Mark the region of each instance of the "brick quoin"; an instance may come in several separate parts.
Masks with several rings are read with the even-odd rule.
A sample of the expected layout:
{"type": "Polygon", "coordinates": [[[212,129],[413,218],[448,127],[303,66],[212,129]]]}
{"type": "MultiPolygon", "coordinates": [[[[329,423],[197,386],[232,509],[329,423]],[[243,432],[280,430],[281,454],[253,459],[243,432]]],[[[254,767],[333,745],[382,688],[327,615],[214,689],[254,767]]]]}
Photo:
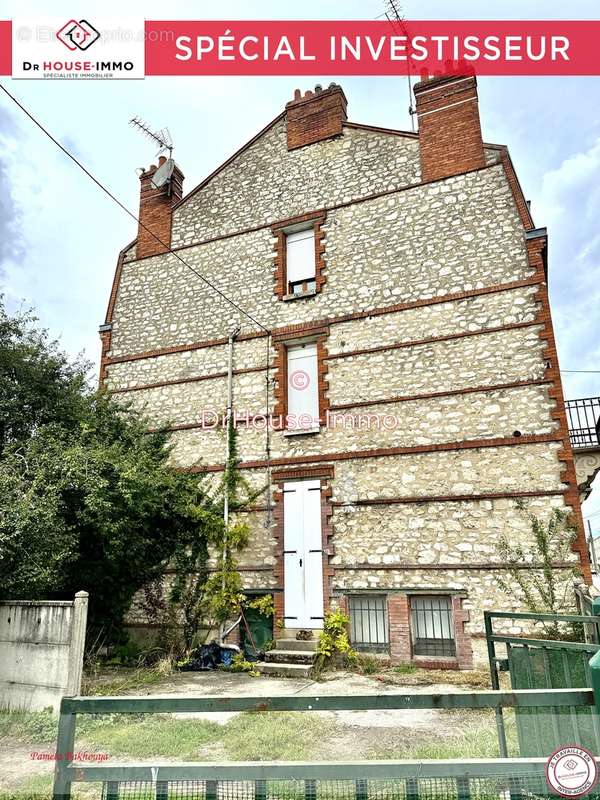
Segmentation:
{"type": "MultiPolygon", "coordinates": [[[[151,181],[157,167],[153,165],[150,169],[140,175],[140,205],[136,257],[141,258],[161,254],[167,252],[171,245],[171,235],[172,213],[173,207],[182,197],[184,176],[176,165],[170,180],[158,189],[153,187],[151,181]]],[[[160,167],[166,160],[163,156],[159,160],[160,167]]]]}
{"type": "Polygon", "coordinates": [[[347,100],[341,87],[333,83],[324,91],[318,84],[313,92],[309,90],[303,96],[298,88],[294,91],[294,99],[286,104],[287,142],[288,151],[342,134],[343,124],[347,118],[347,100]]]}
{"type": "Polygon", "coordinates": [[[479,115],[476,78],[472,75],[444,75],[421,81],[415,85],[416,111],[419,124],[419,137],[422,180],[428,181],[457,175],[469,170],[485,167],[485,156],[479,115]]]}

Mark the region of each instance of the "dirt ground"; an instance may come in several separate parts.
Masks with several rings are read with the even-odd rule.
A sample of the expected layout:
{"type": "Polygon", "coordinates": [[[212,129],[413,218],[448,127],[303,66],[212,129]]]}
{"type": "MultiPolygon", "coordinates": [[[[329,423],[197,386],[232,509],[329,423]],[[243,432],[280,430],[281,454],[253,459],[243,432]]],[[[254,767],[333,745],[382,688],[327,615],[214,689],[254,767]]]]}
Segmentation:
{"type": "MultiPolygon", "coordinates": [[[[328,695],[382,695],[455,692],[462,690],[454,684],[439,684],[423,686],[388,685],[368,676],[351,673],[335,673],[323,680],[298,679],[265,677],[254,678],[242,673],[215,672],[201,673],[178,673],[153,686],[129,693],[158,696],[172,694],[194,696],[210,696],[257,697],[293,695],[322,697],[328,695]]],[[[455,720],[447,712],[432,710],[404,710],[400,711],[369,710],[359,711],[313,712],[335,723],[335,734],[330,742],[323,742],[326,759],[328,749],[332,750],[331,760],[351,760],[363,758],[375,749],[394,749],[400,745],[450,736],[455,732],[455,720]]],[[[35,751],[51,753],[53,748],[48,745],[26,745],[0,740],[0,787],[6,789],[52,775],[53,761],[34,760],[30,754],[35,751]]],[[[184,718],[202,718],[225,725],[236,713],[205,713],[172,715],[184,718]]],[[[210,755],[211,760],[220,760],[222,756],[218,747],[210,755]]]]}

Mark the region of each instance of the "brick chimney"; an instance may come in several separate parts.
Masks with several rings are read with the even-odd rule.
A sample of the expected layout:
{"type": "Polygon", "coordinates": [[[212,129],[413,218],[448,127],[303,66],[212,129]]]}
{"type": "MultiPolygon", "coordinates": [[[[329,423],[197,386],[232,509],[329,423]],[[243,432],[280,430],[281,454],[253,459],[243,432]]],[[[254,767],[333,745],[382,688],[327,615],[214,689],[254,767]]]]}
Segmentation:
{"type": "Polygon", "coordinates": [[[288,151],[341,134],[343,123],[347,118],[346,108],[347,100],[341,87],[332,82],[324,91],[320,85],[315,86],[314,92],[309,90],[303,96],[298,88],[294,93],[294,99],[286,104],[287,138],[288,151]]]}
{"type": "Polygon", "coordinates": [[[420,156],[423,181],[436,180],[465,172],[485,165],[485,159],[478,106],[477,83],[474,75],[450,73],[423,79],[414,86],[419,132],[420,156]]]}
{"type": "Polygon", "coordinates": [[[151,179],[158,168],[165,162],[167,158],[160,156],[158,167],[154,165],[140,175],[140,197],[139,220],[136,254],[138,258],[155,255],[166,252],[171,244],[171,226],[173,205],[181,199],[183,192],[183,184],[184,176],[176,164],[170,180],[157,189],[152,186],[151,179]],[[144,226],[153,232],[162,242],[157,241],[144,226]]]}

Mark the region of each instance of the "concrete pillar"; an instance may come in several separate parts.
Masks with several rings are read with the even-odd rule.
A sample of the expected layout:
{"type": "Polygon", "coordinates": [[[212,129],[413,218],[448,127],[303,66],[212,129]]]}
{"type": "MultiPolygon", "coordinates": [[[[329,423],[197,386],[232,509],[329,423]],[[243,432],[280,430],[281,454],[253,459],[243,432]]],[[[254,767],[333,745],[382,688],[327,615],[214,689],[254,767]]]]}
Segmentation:
{"type": "Polygon", "coordinates": [[[73,612],[71,630],[71,640],[69,652],[68,680],[66,692],[66,696],[75,696],[80,694],[86,633],[88,602],[89,594],[83,590],[76,593],[73,605],[73,612]]]}

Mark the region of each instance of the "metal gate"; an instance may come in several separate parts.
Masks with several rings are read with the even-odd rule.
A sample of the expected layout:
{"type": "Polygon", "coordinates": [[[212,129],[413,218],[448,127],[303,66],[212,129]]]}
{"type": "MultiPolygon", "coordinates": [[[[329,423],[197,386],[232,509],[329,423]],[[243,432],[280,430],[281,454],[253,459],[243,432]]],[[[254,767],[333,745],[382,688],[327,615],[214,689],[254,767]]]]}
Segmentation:
{"type": "MultiPolygon", "coordinates": [[[[493,612],[484,612],[492,686],[496,689],[500,688],[499,672],[509,672],[511,689],[534,689],[583,688],[593,686],[589,660],[600,648],[596,642],[600,620],[600,616],[493,612]],[[582,642],[496,634],[493,630],[493,619],[507,619],[556,625],[563,623],[580,625],[582,642]],[[506,647],[506,656],[498,657],[496,650],[497,643],[506,647]],[[586,628],[593,629],[594,635],[583,635],[586,628]]],[[[520,756],[525,757],[542,756],[567,743],[581,744],[596,753],[600,748],[600,725],[596,714],[590,714],[588,709],[550,707],[541,714],[535,709],[515,709],[515,716],[520,756]]],[[[497,714],[499,733],[506,749],[506,738],[504,721],[501,710],[497,714]]]]}
{"type": "Polygon", "coordinates": [[[177,696],[91,697],[63,698],[59,722],[53,800],[72,800],[72,783],[101,784],[104,800],[280,800],[487,800],[518,800],[554,797],[544,778],[548,752],[541,758],[420,760],[374,760],[331,762],[180,762],[131,763],[109,762],[90,764],[72,761],[75,745],[77,720],[80,715],[113,714],[170,714],[218,712],[255,712],[300,711],[304,712],[385,710],[399,712],[417,709],[472,709],[535,708],[541,712],[551,704],[560,709],[596,708],[596,700],[600,700],[600,662],[592,665],[598,689],[560,689],[549,692],[527,691],[491,691],[438,694],[393,694],[260,697],[177,696]]]}

